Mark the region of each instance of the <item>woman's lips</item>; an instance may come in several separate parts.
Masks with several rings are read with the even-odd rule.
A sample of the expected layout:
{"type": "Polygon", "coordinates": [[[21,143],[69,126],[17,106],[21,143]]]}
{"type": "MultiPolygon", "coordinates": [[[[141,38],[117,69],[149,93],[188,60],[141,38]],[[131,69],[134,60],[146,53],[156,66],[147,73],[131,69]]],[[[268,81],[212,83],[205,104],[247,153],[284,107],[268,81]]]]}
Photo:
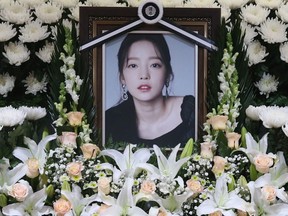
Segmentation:
{"type": "Polygon", "coordinates": [[[140,85],[138,88],[139,90],[144,91],[149,91],[151,88],[151,86],[147,85],[140,85]]]}

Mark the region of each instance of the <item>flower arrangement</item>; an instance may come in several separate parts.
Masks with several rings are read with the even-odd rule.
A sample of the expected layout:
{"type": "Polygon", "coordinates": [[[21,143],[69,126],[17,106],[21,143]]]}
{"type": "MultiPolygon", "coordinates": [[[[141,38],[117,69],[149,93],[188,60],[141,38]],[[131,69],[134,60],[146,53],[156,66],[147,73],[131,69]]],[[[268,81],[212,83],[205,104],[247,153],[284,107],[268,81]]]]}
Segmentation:
{"type": "Polygon", "coordinates": [[[77,44],[79,15],[78,10],[79,6],[138,6],[141,2],[137,0],[122,1],[78,0],[33,1],[29,0],[15,1],[5,0],[0,2],[0,29],[1,55],[0,78],[0,143],[1,147],[0,158],[0,215],[55,215],[59,216],[126,215],[257,215],[287,215],[288,207],[288,197],[287,193],[288,171],[287,163],[288,153],[288,117],[287,76],[284,72],[287,68],[287,3],[281,0],[273,1],[258,0],[252,1],[209,0],[203,1],[162,1],[164,7],[220,7],[222,12],[225,43],[220,52],[219,70],[215,72],[219,85],[215,107],[210,107],[204,127],[204,136],[198,140],[189,140],[181,152],[178,145],[168,152],[155,145],[153,149],[143,148],[134,144],[127,144],[124,149],[103,149],[95,144],[97,140],[94,136],[92,105],[83,106],[83,97],[89,90],[89,80],[79,70],[79,56],[77,44]],[[251,93],[244,93],[252,97],[248,100],[243,99],[243,63],[247,62],[247,71],[253,80],[251,93]],[[245,116],[244,121],[238,122],[243,112],[245,116]],[[240,35],[244,43],[236,41],[240,35]],[[36,96],[31,100],[29,94],[36,96]],[[238,29],[242,34],[235,34],[238,29]],[[57,46],[52,45],[57,41],[57,46]]]}

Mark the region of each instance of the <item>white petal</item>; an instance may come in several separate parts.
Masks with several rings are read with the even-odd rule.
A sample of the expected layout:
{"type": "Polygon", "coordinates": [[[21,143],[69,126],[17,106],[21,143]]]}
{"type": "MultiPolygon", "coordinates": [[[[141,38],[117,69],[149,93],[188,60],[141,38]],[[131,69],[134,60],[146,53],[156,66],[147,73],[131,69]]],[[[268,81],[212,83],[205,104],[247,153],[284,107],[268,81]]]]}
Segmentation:
{"type": "Polygon", "coordinates": [[[221,209],[217,208],[217,207],[216,203],[209,199],[210,200],[206,200],[199,205],[197,209],[197,215],[204,215],[212,213],[221,209]]]}

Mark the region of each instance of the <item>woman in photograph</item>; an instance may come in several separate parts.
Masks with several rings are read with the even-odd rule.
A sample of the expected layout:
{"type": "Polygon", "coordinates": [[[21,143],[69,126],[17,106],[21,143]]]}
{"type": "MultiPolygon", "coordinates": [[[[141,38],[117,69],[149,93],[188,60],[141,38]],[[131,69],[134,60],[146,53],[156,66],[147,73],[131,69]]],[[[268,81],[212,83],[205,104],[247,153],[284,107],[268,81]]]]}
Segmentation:
{"type": "Polygon", "coordinates": [[[118,63],[119,77],[122,88],[122,98],[119,103],[105,112],[105,127],[106,143],[109,140],[113,142],[124,142],[136,144],[143,144],[148,147],[152,147],[155,144],[161,147],[173,147],[180,143],[184,146],[189,138],[194,138],[195,134],[195,104],[193,96],[169,96],[167,89],[174,76],[172,70],[170,52],[166,40],[162,34],[128,34],[122,42],[118,52],[118,63]],[[163,88],[166,88],[166,95],[162,93],[163,88]]]}

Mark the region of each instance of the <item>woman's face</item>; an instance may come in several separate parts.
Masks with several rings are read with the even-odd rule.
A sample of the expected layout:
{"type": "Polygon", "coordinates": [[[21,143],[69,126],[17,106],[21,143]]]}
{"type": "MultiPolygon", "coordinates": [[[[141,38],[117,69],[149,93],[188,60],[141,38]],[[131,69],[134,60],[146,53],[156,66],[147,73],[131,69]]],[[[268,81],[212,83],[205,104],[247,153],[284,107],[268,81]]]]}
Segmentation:
{"type": "Polygon", "coordinates": [[[127,59],[126,63],[124,64],[123,71],[121,78],[122,83],[126,85],[128,90],[135,100],[144,101],[152,101],[157,98],[162,97],[162,90],[165,83],[166,77],[166,71],[165,66],[162,61],[159,53],[156,47],[152,43],[148,41],[142,40],[143,41],[138,41],[132,44],[128,52],[127,59]]]}

